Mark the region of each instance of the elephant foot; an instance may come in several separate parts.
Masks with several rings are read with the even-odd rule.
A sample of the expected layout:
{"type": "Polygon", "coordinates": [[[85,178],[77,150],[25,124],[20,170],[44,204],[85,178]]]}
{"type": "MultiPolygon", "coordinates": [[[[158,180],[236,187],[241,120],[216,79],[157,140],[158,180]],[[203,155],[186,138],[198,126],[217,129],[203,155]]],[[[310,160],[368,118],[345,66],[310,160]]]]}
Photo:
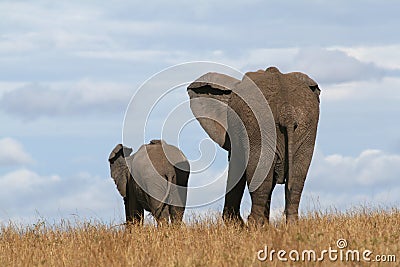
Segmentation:
{"type": "Polygon", "coordinates": [[[236,211],[236,212],[231,209],[225,208],[223,214],[223,220],[225,224],[238,225],[241,227],[245,227],[245,224],[240,214],[240,212],[236,211]]]}
{"type": "Polygon", "coordinates": [[[287,214],[286,217],[286,224],[290,224],[297,223],[299,219],[298,214],[296,213],[294,214],[287,214]]]}
{"type": "Polygon", "coordinates": [[[250,228],[258,228],[263,227],[269,223],[268,219],[262,216],[255,216],[251,214],[250,214],[248,218],[248,224],[250,228]]]}
{"type": "Polygon", "coordinates": [[[234,218],[227,219],[229,218],[224,218],[224,223],[227,227],[228,226],[236,228],[247,228],[247,227],[246,223],[242,220],[242,218],[234,218]]]}
{"type": "Polygon", "coordinates": [[[125,228],[125,232],[130,233],[132,233],[133,229],[134,229],[139,226],[142,226],[143,225],[143,221],[133,220],[129,221],[128,221],[123,224],[125,228]]]}

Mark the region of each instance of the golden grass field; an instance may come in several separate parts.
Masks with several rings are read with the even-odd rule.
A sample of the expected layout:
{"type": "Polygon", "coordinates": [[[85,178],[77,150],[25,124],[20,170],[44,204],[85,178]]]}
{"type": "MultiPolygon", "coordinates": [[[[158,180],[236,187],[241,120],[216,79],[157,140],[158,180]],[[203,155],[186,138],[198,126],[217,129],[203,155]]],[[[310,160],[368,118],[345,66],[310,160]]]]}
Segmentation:
{"type": "MultiPolygon", "coordinates": [[[[281,220],[262,228],[241,228],[236,225],[224,225],[219,219],[194,219],[186,226],[156,227],[152,225],[133,226],[128,230],[122,227],[93,222],[73,223],[64,222],[56,225],[47,225],[44,221],[28,226],[18,226],[9,223],[0,227],[0,266],[227,266],[231,267],[236,266],[400,266],[400,211],[396,209],[388,210],[373,210],[361,209],[357,211],[342,213],[314,213],[301,217],[298,223],[287,225],[281,220]],[[350,261],[339,260],[341,250],[344,256],[348,250],[360,250],[360,258],[366,250],[371,250],[370,259],[374,260],[376,255],[382,255],[393,262],[380,262],[350,261]],[[289,262],[282,262],[277,257],[277,251],[271,260],[260,262],[256,254],[267,245],[269,250],[285,250],[289,262]],[[338,260],[330,262],[328,252],[324,254],[324,261],[318,261],[322,251],[330,248],[337,251],[338,260]],[[305,253],[305,261],[300,260],[304,250],[316,250],[317,261],[308,261],[305,253]],[[292,249],[299,253],[299,262],[290,261],[288,254],[292,249]],[[340,250],[337,246],[337,239],[346,239],[347,247],[340,250]]],[[[291,257],[296,259],[296,252],[292,251],[291,257]]],[[[261,251],[261,257],[266,255],[261,251]]]]}

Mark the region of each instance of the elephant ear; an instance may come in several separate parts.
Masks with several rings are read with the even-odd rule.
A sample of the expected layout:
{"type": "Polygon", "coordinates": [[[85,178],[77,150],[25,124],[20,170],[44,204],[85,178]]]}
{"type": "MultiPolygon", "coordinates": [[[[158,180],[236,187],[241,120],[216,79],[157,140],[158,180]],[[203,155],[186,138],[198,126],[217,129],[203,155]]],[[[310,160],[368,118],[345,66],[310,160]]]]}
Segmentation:
{"type": "Polygon", "coordinates": [[[111,164],[112,163],[117,159],[119,155],[118,155],[123,147],[123,145],[121,144],[117,144],[119,145],[116,145],[110,154],[108,160],[111,164]]]}
{"type": "Polygon", "coordinates": [[[229,151],[229,148],[226,143],[227,116],[229,99],[231,98],[232,90],[240,81],[232,77],[223,74],[215,73],[207,73],[190,84],[187,89],[190,99],[190,107],[194,115],[204,130],[206,131],[210,138],[223,148],[229,151]]]}
{"type": "Polygon", "coordinates": [[[128,166],[127,167],[125,158],[131,155],[132,149],[124,146],[122,144],[118,144],[112,151],[110,154],[109,159],[111,175],[115,183],[118,190],[122,197],[126,197],[126,187],[130,174],[128,166]]]}
{"type": "Polygon", "coordinates": [[[293,72],[288,74],[291,75],[300,80],[306,83],[307,86],[319,97],[321,91],[319,88],[317,83],[307,75],[303,73],[299,72],[293,72]]]}

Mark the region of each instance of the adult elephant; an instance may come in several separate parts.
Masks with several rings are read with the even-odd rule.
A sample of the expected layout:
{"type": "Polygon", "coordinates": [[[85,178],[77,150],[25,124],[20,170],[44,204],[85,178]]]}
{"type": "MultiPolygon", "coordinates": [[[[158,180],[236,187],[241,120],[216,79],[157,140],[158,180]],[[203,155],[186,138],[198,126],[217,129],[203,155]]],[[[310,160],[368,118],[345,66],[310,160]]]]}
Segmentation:
{"type": "Polygon", "coordinates": [[[125,206],[126,222],[142,222],[144,210],[150,211],[158,223],[168,222],[170,218],[172,223],[181,222],[185,208],[187,193],[187,186],[190,169],[189,163],[184,155],[179,149],[160,140],[153,140],[148,144],[142,145],[137,152],[131,155],[132,149],[119,144],[112,150],[108,160],[110,165],[111,175],[121,196],[123,197],[125,206]]]}
{"type": "Polygon", "coordinates": [[[271,198],[272,192],[276,184],[285,184],[285,212],[287,221],[297,220],[299,203],[304,184],[313,154],[319,116],[319,98],[320,90],[317,83],[305,74],[298,72],[283,74],[275,66],[264,70],[246,73],[242,80],[218,73],[207,73],[196,80],[188,86],[188,93],[190,97],[190,105],[193,113],[209,136],[223,148],[229,152],[229,165],[227,187],[223,215],[224,219],[235,219],[243,222],[240,213],[240,205],[247,181],[252,202],[249,220],[258,224],[263,224],[269,220],[271,198]]]}

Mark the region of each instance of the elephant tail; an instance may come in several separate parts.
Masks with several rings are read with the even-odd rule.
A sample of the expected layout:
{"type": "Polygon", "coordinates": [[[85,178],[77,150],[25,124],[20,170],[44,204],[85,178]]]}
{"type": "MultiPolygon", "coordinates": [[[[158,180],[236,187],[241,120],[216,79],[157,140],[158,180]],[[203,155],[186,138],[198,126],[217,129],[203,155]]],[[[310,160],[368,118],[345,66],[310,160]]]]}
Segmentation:
{"type": "Polygon", "coordinates": [[[293,179],[293,170],[294,166],[293,161],[293,145],[294,131],[295,127],[296,126],[292,125],[286,128],[287,133],[288,159],[287,157],[288,163],[287,181],[288,189],[290,190],[292,189],[293,179]]]}
{"type": "Polygon", "coordinates": [[[165,177],[167,181],[167,189],[165,193],[163,198],[158,206],[155,210],[154,215],[154,217],[158,219],[160,216],[163,210],[167,204],[166,202],[170,194],[171,189],[171,185],[173,181],[174,175],[166,175],[165,177]]]}
{"type": "Polygon", "coordinates": [[[294,154],[294,132],[298,125],[296,118],[296,113],[294,107],[288,103],[284,103],[280,111],[279,122],[280,125],[286,128],[287,156],[286,161],[287,159],[287,171],[286,182],[290,191],[293,183],[293,174],[294,164],[293,160],[294,154]]]}

